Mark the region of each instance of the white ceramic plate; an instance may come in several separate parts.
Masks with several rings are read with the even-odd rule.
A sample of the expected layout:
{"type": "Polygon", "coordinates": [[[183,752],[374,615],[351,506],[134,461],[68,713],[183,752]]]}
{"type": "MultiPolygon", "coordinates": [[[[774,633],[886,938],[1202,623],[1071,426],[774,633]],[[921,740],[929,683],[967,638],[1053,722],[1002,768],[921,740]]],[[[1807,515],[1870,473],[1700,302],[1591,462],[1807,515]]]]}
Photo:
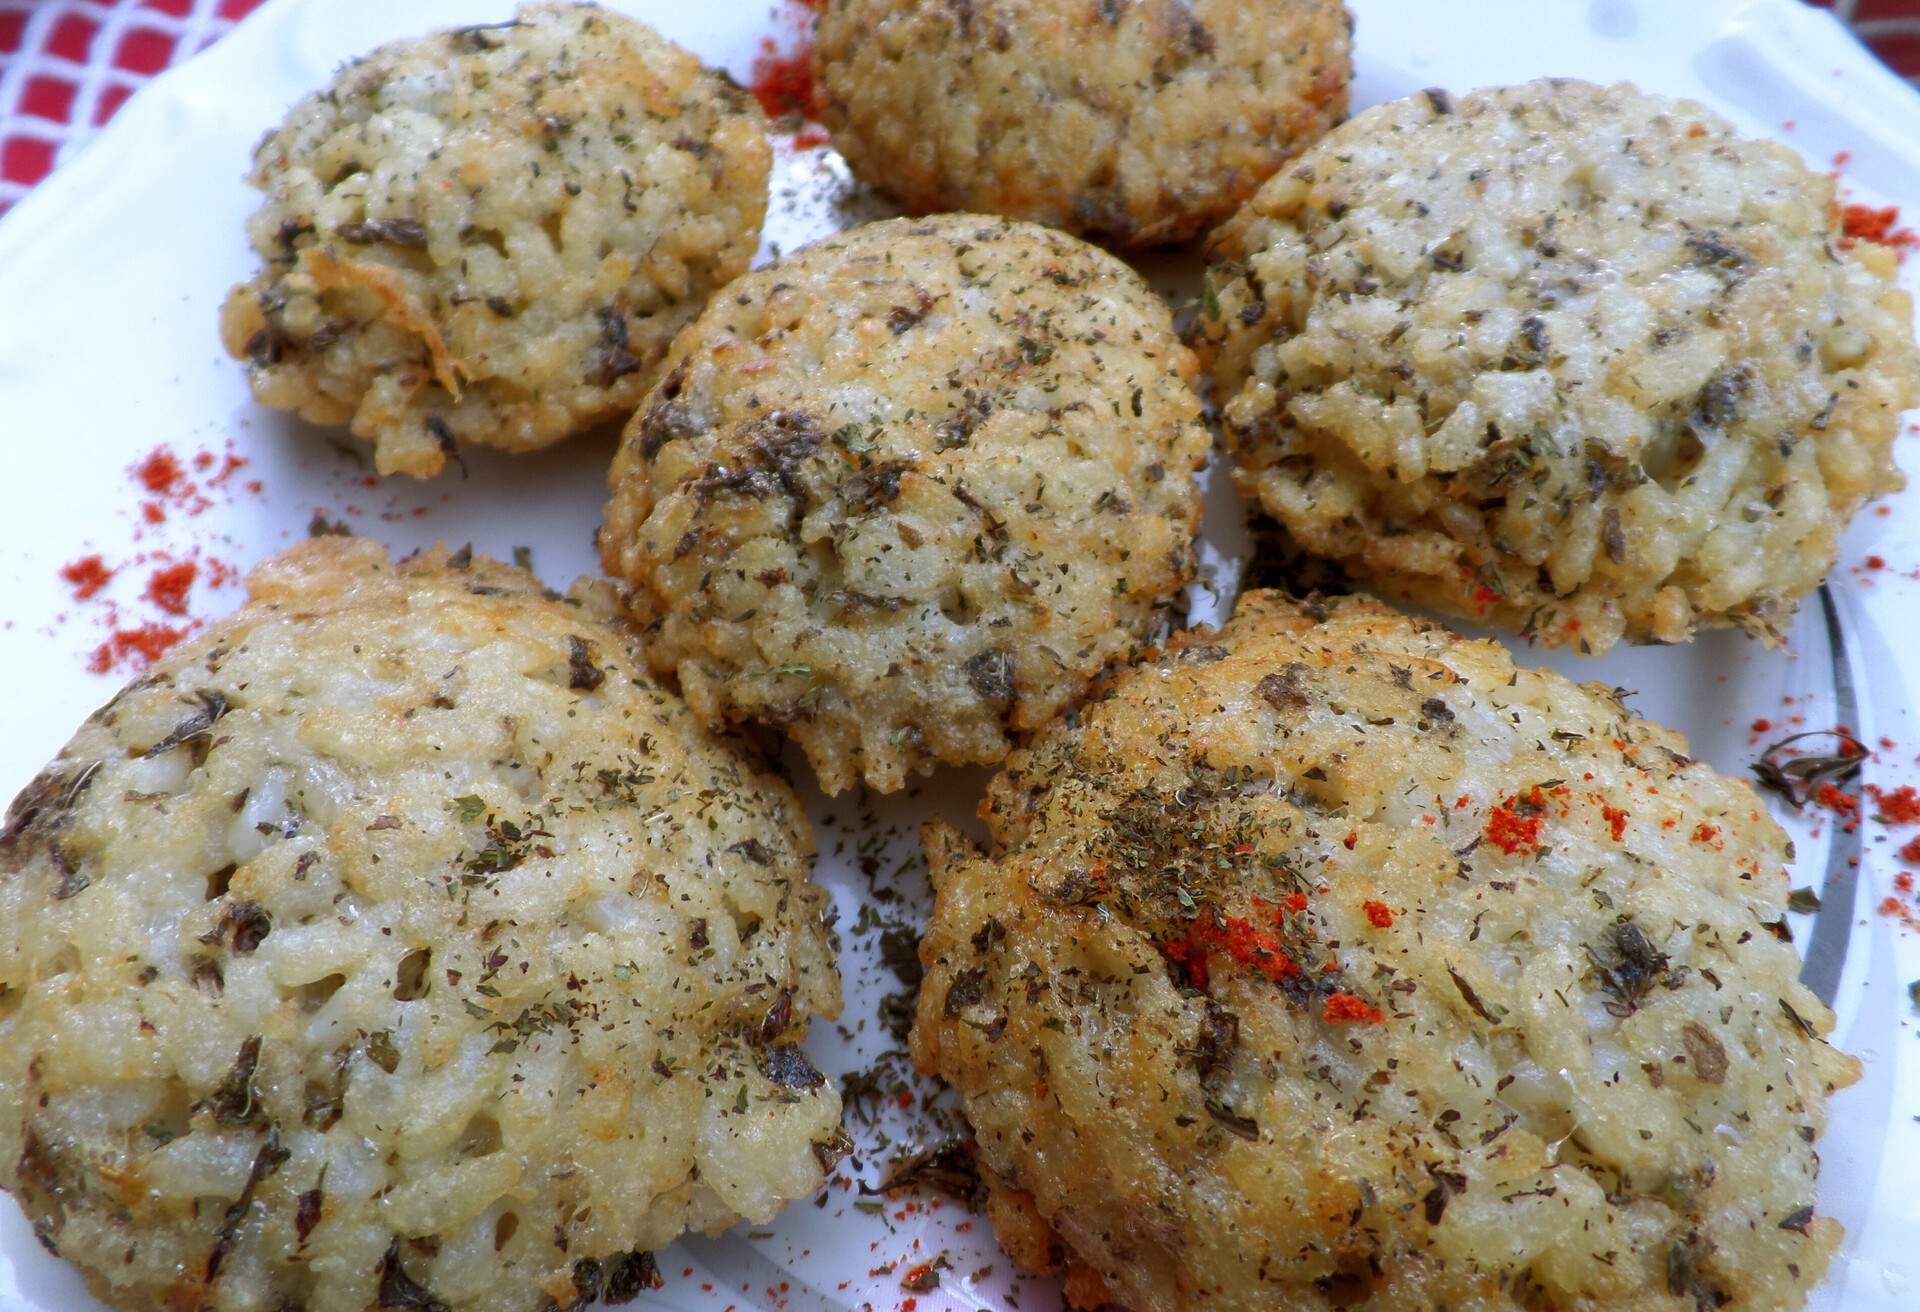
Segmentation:
{"type": "MultiPolygon", "coordinates": [[[[252,263],[241,229],[255,198],[239,181],[255,138],[341,61],[391,37],[507,16],[511,0],[273,0],[215,48],[140,92],[97,141],[0,222],[0,674],[14,691],[0,705],[0,797],[23,785],[115,685],[84,670],[111,598],[129,619],[157,617],[137,596],[149,565],[124,571],[102,598],[76,605],[57,570],[93,550],[113,565],[158,548],[249,565],[302,535],[316,511],[407,550],[444,538],[503,556],[524,544],[550,584],[589,570],[611,437],[586,438],[534,457],[468,456],[472,476],[373,484],[317,432],[257,407],[215,338],[215,307],[252,263]],[[146,525],[127,467],[162,443],[181,456],[230,448],[248,461],[200,512],[146,525]]],[[[1350,0],[1359,17],[1356,107],[1438,84],[1458,90],[1560,73],[1704,99],[1753,134],[1779,136],[1823,168],[1842,150],[1856,200],[1920,203],[1920,102],[1829,20],[1791,0],[1536,0],[1350,0]]],[[[1838,1043],[1865,1060],[1866,1079],[1839,1098],[1823,1152],[1822,1210],[1843,1220],[1849,1237],[1814,1307],[1879,1312],[1920,1308],[1920,1051],[1905,983],[1920,976],[1920,942],[1873,909],[1889,890],[1900,834],[1866,823],[1855,833],[1783,813],[1799,844],[1796,882],[1822,891],[1821,913],[1793,918],[1811,982],[1839,1011],[1838,1043]]],[[[1827,592],[1805,605],[1787,650],[1770,653],[1726,633],[1683,647],[1549,660],[1577,676],[1637,688],[1639,709],[1689,733],[1696,751],[1727,773],[1745,774],[1758,749],[1751,721],[1848,726],[1879,749],[1865,777],[1886,788],[1913,777],[1920,643],[1911,570],[1920,554],[1920,490],[1856,524],[1827,592]],[[1860,568],[1875,553],[1891,568],[1860,568]]],[[[1015,1280],[982,1221],[937,1198],[882,1202],[848,1185],[791,1208],[770,1229],[684,1242],[659,1257],[668,1282],[651,1303],[680,1309],[901,1307],[901,1273],[944,1254],[941,1286],[918,1306],[1042,1310],[1058,1300],[1045,1282],[1015,1280]]],[[[810,800],[847,950],[848,1006],[840,1028],[818,1025],[810,1048],[824,1071],[862,1070],[892,1045],[878,1016],[880,996],[896,988],[866,906],[893,923],[917,924],[926,894],[911,829],[927,813],[970,817],[984,775],[948,771],[911,795],[879,802],[810,800]]],[[[852,191],[831,151],[780,151],[768,245],[787,248],[880,210],[852,191]]],[[[763,34],[783,32],[784,17],[753,4],[624,0],[619,5],[744,77],[763,34]]],[[[60,1312],[93,1307],[76,1274],[37,1248],[16,1208],[0,1202],[0,1306],[60,1312]]],[[[1235,580],[1246,540],[1229,493],[1216,486],[1208,517],[1210,587],[1195,589],[1195,618],[1216,617],[1235,580]]],[[[871,1184],[929,1131],[890,1103],[874,1126],[852,1118],[861,1147],[842,1172],[871,1184]]],[[[193,613],[217,615],[237,604],[238,587],[204,588],[193,613]]],[[[1177,286],[1178,260],[1154,273],[1177,286]]]]}

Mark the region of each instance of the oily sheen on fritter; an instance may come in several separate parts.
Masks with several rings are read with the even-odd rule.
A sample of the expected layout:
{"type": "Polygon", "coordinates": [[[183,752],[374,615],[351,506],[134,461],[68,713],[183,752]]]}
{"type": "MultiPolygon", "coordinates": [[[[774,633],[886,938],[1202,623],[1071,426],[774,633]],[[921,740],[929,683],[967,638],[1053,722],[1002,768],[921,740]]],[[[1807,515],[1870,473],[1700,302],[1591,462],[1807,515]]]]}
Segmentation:
{"type": "Polygon", "coordinates": [[[938,903],[924,941],[914,1057],[961,1093],[1000,1240],[1023,1267],[1065,1271],[1069,1298],[1081,1308],[1561,1312],[1797,1309],[1823,1273],[1841,1230],[1816,1212],[1817,1140],[1830,1091],[1857,1078],[1858,1063],[1823,1042],[1833,1017],[1798,981],[1794,950],[1768,931],[1784,917],[1786,839],[1748,787],[1689,757],[1684,739],[1627,711],[1614,691],[1515,666],[1505,651],[1359,599],[1324,608],[1251,592],[1221,632],[1196,631],[1111,679],[1091,702],[1012,756],[982,806],[993,846],[981,853],[941,821],[925,831],[938,903]]]}
{"type": "Polygon", "coordinates": [[[79,1267],[104,1301],[130,1309],[519,1312],[627,1300],[659,1279],[650,1251],[685,1232],[770,1219],[785,1201],[814,1192],[842,1148],[837,1093],[796,1048],[812,1016],[838,1013],[839,985],[808,864],[812,835],[796,797],[645,674],[625,630],[513,569],[461,552],[395,560],[363,540],[317,538],[257,568],[245,607],[158,663],[94,716],[12,807],[0,836],[0,1176],[47,1247],[79,1267]]]}

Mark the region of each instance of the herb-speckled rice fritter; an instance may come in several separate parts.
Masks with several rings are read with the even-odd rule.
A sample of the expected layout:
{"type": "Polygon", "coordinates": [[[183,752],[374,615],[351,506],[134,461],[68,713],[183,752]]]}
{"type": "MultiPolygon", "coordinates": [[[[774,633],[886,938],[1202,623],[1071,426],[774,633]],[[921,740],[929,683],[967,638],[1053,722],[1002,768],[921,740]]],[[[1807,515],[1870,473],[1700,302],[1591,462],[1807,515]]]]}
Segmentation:
{"type": "Polygon", "coordinates": [[[246,607],[165,658],[95,715],[12,807],[0,836],[0,1174],[47,1247],[80,1267],[103,1300],[128,1309],[517,1312],[628,1298],[658,1279],[650,1252],[690,1229],[712,1231],[816,1191],[842,1146],[838,1095],[796,1047],[812,1016],[837,1013],[840,990],[808,863],[812,835],[797,799],[650,678],[606,607],[568,605],[521,570],[442,551],[395,563],[368,541],[323,538],[295,548],[254,571],[246,607]]]}
{"type": "Polygon", "coordinates": [[[976,210],[1035,220],[1127,247],[1188,240],[1229,216],[1261,183],[1344,114],[1351,71],[1351,18],[1337,0],[825,0],[812,47],[822,115],[856,175],[916,211],[976,210]]]}
{"type": "Polygon", "coordinates": [[[663,380],[635,415],[614,462],[601,548],[607,572],[626,581],[656,669],[676,672],[688,703],[704,718],[774,724],[800,744],[828,793],[859,783],[889,792],[937,762],[990,764],[1072,700],[1104,666],[1133,652],[1191,573],[1200,501],[1194,476],[1210,445],[1189,380],[1195,367],[1159,298],[1125,264],[1079,240],[1035,225],[968,214],[872,223],[823,240],[733,283],[674,343],[663,380]]]}
{"type": "Polygon", "coordinates": [[[1175,1309],[1556,1312],[1796,1309],[1824,1271],[1841,1229],[1815,1213],[1818,1139],[1830,1091],[1857,1078],[1858,1063],[1821,1041],[1833,1017],[1798,981],[1796,953],[1770,932],[1784,917],[1787,841],[1748,787],[1688,757],[1683,739],[1626,711],[1613,691],[1514,666],[1506,652],[1357,598],[1323,610],[1252,592],[1221,632],[1195,631],[1110,681],[1088,705],[1012,756],[982,806],[995,845],[983,855],[940,821],[926,829],[936,895],[913,1042],[917,1064],[956,1086],[974,1131],[998,1236],[1024,1267],[1064,1267],[1074,1303],[1161,1312],[1175,1309]]]}
{"type": "Polygon", "coordinates": [[[1831,183],[1779,143],[1747,140],[1700,104],[1552,79],[1454,97],[1438,89],[1371,109],[1343,124],[1267,184],[1214,239],[1214,287],[1198,322],[1242,487],[1302,545],[1385,593],[1515,629],[1548,643],[1601,652],[1620,639],[1684,641],[1700,626],[1736,625],[1771,643],[1835,562],[1839,536],[1864,500],[1902,485],[1890,452],[1903,409],[1920,401],[1910,298],[1894,286],[1891,250],[1841,238],[1831,183]]]}
{"type": "Polygon", "coordinates": [[[588,4],[525,5],[511,22],[459,28],[385,46],[346,66],[326,89],[302,100],[256,148],[250,182],[266,196],[247,229],[265,268],[232,291],[221,313],[221,336],[261,402],[372,440],[380,472],[432,476],[465,443],[528,452],[629,412],[650,384],[673,333],[696,314],[714,289],[749,267],[765,214],[770,153],[760,112],[743,90],[643,24],[588,4]]]}

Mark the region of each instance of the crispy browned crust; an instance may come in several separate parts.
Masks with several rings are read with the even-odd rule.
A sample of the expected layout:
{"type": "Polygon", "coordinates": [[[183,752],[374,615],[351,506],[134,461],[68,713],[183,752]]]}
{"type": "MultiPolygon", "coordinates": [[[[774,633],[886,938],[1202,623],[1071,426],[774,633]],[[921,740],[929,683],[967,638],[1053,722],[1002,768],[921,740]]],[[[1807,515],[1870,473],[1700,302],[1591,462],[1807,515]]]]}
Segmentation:
{"type": "Polygon", "coordinates": [[[1193,633],[1125,672],[1011,758],[981,806],[994,846],[983,853],[940,820],[923,829],[935,894],[912,1044],[917,1065],[957,1088],[973,1130],[997,1234],[1022,1267],[1065,1275],[1074,1302],[1151,1312],[1483,1309],[1487,1312],[1694,1312],[1699,1305],[1780,1312],[1801,1306],[1839,1239],[1839,1225],[1812,1212],[1826,1094],[1858,1077],[1858,1063],[1821,1041],[1833,1018],[1798,981],[1795,953],[1761,928],[1784,912],[1786,840],[1747,786],[1692,760],[1681,737],[1626,712],[1613,691],[1514,666],[1507,652],[1358,598],[1323,607],[1252,592],[1221,631],[1193,633]]]}
{"type": "Polygon", "coordinates": [[[11,809],[0,839],[0,1176],[47,1247],[82,1270],[101,1299],[128,1310],[361,1312],[374,1306],[524,1312],[630,1297],[658,1277],[649,1252],[689,1229],[713,1231],[817,1189],[841,1145],[838,1092],[798,1052],[811,1016],[838,1013],[839,993],[800,801],[647,675],[631,634],[591,592],[563,600],[522,569],[442,548],[397,562],[363,538],[306,541],[252,571],[247,605],[168,655],[97,714],[11,809]]]}
{"type": "Polygon", "coordinates": [[[968,0],[830,0],[819,19],[813,56],[823,113],[838,148],[860,177],[916,212],[974,210],[1031,219],[1125,246],[1138,247],[1186,240],[1230,215],[1266,178],[1345,113],[1350,72],[1351,18],[1338,0],[968,0]]]}
{"type": "Polygon", "coordinates": [[[346,66],[326,89],[302,100],[256,149],[250,182],[266,195],[248,230],[263,268],[229,294],[219,322],[227,352],[246,363],[256,399],[319,424],[344,424],[372,443],[378,470],[424,477],[439,472],[463,443],[521,452],[548,446],[598,422],[625,416],[651,383],[674,332],[692,318],[715,288],[748,268],[765,213],[770,155],[762,116],[749,94],[646,25],[588,4],[525,4],[511,23],[453,29],[387,45],[346,66]]]}
{"type": "Polygon", "coordinates": [[[1190,384],[1194,364],[1153,290],[1116,258],[1059,231],[985,215],[944,215],[867,224],[821,241],[734,282],[675,342],[664,379],[635,415],[613,464],[601,552],[607,572],[627,582],[657,670],[675,672],[693,710],[710,720],[772,724],[802,745],[828,793],[859,783],[890,792],[937,763],[989,765],[1080,695],[1090,679],[1146,641],[1164,606],[1190,578],[1201,499],[1194,476],[1211,444],[1190,384]]]}
{"type": "Polygon", "coordinates": [[[1892,452],[1903,410],[1920,399],[1910,297],[1895,285],[1893,252],[1841,237],[1829,178],[1812,173],[1787,146],[1744,138],[1700,104],[1551,78],[1458,96],[1435,90],[1372,108],[1341,125],[1270,181],[1210,242],[1215,262],[1194,334],[1236,459],[1236,483],[1297,541],[1382,593],[1521,632],[1537,642],[1599,653],[1621,640],[1679,642],[1705,627],[1737,626],[1772,645],[1783,639],[1796,605],[1832,568],[1844,528],[1866,500],[1902,486],[1892,452]]]}

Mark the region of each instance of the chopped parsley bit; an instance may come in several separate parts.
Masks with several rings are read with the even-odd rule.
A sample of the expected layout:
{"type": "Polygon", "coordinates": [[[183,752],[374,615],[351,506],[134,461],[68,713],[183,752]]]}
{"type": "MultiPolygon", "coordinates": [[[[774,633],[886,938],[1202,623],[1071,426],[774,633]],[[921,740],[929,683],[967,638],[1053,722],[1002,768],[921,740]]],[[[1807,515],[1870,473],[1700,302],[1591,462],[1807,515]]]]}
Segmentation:
{"type": "Polygon", "coordinates": [[[875,435],[860,424],[849,423],[836,430],[832,435],[833,441],[851,453],[861,454],[874,450],[877,446],[875,435]]]}

